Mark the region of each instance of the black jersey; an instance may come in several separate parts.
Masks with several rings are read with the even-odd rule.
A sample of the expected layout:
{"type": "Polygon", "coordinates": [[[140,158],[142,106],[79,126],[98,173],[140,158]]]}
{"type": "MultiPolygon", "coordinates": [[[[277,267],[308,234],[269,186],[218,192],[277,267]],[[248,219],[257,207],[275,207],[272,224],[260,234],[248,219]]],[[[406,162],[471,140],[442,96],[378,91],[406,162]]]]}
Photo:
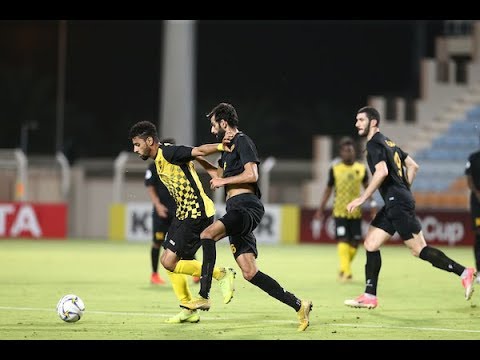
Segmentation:
{"type": "MultiPolygon", "coordinates": [[[[247,135],[242,132],[238,132],[230,143],[231,152],[222,152],[221,158],[219,160],[219,165],[223,170],[223,178],[234,176],[240,174],[244,171],[244,166],[246,163],[253,162],[258,165],[260,162],[255,144],[247,135]]],[[[252,184],[254,187],[256,195],[261,198],[260,190],[256,182],[252,184]]]]}
{"type": "Polygon", "coordinates": [[[147,169],[145,174],[145,178],[144,182],[145,186],[153,186],[157,196],[160,200],[160,202],[168,208],[169,214],[175,214],[176,208],[175,200],[173,198],[170,194],[168,190],[161,180],[159,179],[158,174],[156,168],[155,162],[152,162],[147,169]]]}
{"type": "Polygon", "coordinates": [[[367,160],[372,176],[375,172],[375,165],[382,161],[385,161],[388,169],[388,175],[380,186],[379,191],[387,207],[401,201],[413,202],[414,200],[407,179],[404,162],[408,155],[392,141],[381,133],[377,132],[367,143],[367,160]]]}
{"type": "MultiPolygon", "coordinates": [[[[465,171],[465,175],[470,175],[472,178],[475,188],[479,189],[480,187],[480,151],[478,151],[471,154],[470,155],[466,164],[465,171]]],[[[472,192],[472,197],[475,201],[476,200],[476,196],[474,196],[472,192]]]]}

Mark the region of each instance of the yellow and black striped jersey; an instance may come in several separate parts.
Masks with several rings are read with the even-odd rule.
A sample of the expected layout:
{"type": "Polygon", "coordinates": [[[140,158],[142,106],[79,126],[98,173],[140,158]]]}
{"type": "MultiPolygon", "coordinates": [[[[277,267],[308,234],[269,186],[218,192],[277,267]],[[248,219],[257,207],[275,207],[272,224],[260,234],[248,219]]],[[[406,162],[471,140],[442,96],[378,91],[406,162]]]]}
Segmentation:
{"type": "Polygon", "coordinates": [[[347,209],[347,204],[361,195],[362,184],[366,184],[368,181],[368,173],[365,164],[357,161],[350,165],[348,165],[341,161],[337,161],[331,166],[329,172],[328,186],[334,187],[335,195],[333,210],[333,216],[338,217],[352,219],[357,219],[361,218],[361,211],[360,207],[355,209],[352,213],[349,213],[347,209]]]}
{"type": "Polygon", "coordinates": [[[204,217],[212,217],[215,213],[215,209],[213,201],[206,194],[194,166],[191,154],[192,148],[187,146],[183,146],[160,144],[155,160],[157,172],[161,181],[163,182],[174,199],[177,205],[176,216],[180,221],[189,218],[194,219],[204,217]]]}

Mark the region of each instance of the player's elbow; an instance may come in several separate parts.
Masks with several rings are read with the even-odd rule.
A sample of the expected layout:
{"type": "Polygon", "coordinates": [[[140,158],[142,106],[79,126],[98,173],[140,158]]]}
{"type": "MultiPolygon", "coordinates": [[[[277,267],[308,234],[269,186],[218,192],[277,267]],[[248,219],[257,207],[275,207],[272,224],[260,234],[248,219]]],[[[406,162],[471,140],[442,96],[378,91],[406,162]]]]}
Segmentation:
{"type": "Polygon", "coordinates": [[[195,158],[200,158],[207,155],[203,150],[198,147],[193,147],[195,148],[192,148],[191,156],[195,158]]]}
{"type": "Polygon", "coordinates": [[[250,183],[254,183],[258,181],[258,173],[252,172],[250,172],[246,175],[248,175],[248,182],[250,183]]]}
{"type": "Polygon", "coordinates": [[[385,166],[380,169],[380,171],[377,171],[378,175],[383,179],[387,177],[389,175],[389,171],[387,167],[385,166]]]}

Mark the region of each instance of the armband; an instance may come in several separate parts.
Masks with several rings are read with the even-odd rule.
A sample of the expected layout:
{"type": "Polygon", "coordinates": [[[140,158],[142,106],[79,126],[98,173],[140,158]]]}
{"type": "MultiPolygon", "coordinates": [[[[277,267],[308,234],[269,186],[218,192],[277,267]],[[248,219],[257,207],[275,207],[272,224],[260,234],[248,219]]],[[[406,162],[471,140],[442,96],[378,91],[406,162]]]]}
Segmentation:
{"type": "Polygon", "coordinates": [[[217,146],[217,150],[220,151],[224,151],[224,148],[223,143],[219,143],[217,146]]]}

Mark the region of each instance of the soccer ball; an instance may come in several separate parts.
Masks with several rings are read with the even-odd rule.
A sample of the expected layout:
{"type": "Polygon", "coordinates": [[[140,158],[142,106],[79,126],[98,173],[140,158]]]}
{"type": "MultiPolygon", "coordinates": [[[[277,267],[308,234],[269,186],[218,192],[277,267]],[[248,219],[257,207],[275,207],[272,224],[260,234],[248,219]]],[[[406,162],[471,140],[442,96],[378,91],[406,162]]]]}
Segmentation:
{"type": "Polygon", "coordinates": [[[76,295],[72,294],[69,294],[62,297],[59,301],[56,308],[58,316],[60,317],[60,319],[66,322],[76,322],[81,319],[85,310],[85,306],[83,300],[76,295]]]}

